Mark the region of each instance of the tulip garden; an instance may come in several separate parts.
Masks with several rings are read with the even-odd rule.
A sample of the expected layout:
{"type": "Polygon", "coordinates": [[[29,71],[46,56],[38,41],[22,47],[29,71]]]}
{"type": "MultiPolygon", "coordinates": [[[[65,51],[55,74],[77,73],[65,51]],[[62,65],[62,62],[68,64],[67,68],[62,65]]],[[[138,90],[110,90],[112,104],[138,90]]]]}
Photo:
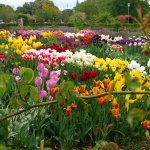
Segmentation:
{"type": "Polygon", "coordinates": [[[124,38],[120,35],[113,37],[92,31],[88,29],[75,33],[59,31],[39,30],[19,30],[12,33],[7,30],[0,30],[0,149],[21,150],[107,150],[125,150],[127,145],[131,145],[127,149],[132,149],[133,142],[146,141],[150,140],[150,82],[150,50],[145,49],[148,39],[146,36],[132,37],[124,38]]]}

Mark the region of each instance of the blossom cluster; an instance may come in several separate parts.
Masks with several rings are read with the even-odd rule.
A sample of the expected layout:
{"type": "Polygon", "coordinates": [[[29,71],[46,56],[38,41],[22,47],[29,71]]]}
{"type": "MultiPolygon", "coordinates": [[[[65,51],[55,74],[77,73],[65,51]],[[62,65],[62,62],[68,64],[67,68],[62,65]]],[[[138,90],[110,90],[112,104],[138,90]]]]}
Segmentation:
{"type": "Polygon", "coordinates": [[[24,60],[38,60],[38,62],[43,63],[47,65],[53,64],[53,67],[56,68],[58,67],[59,63],[62,65],[64,65],[66,57],[67,56],[65,56],[61,53],[57,52],[57,51],[50,48],[46,49],[47,50],[43,49],[38,50],[32,49],[28,50],[28,52],[27,53],[23,53],[21,57],[23,61],[24,60]]]}
{"type": "Polygon", "coordinates": [[[80,35],[75,35],[72,33],[66,35],[65,34],[62,36],[56,37],[56,39],[62,43],[64,45],[65,45],[76,48],[79,47],[88,45],[88,42],[86,41],[81,41],[77,40],[79,39],[79,37],[86,37],[83,35],[81,36],[82,35],[78,36],[80,35]],[[74,37],[75,36],[76,36],[78,37],[74,37]]]}
{"type": "Polygon", "coordinates": [[[7,38],[11,36],[11,33],[7,30],[0,30],[0,39],[5,38],[7,38]]]}
{"type": "Polygon", "coordinates": [[[104,59],[102,58],[97,58],[97,56],[94,60],[94,64],[93,67],[94,67],[101,71],[106,71],[111,70],[113,72],[117,72],[115,71],[122,72],[126,69],[127,69],[129,63],[128,61],[124,61],[120,59],[116,58],[117,59],[112,59],[112,60],[109,58],[104,59]]]}
{"type": "Polygon", "coordinates": [[[128,46],[139,46],[140,47],[145,46],[145,45],[147,41],[147,37],[145,36],[140,36],[136,38],[134,35],[133,37],[129,37],[129,39],[121,39],[115,42],[118,44],[124,45],[125,44],[128,46]]]}
{"type": "Polygon", "coordinates": [[[43,44],[40,42],[35,42],[36,38],[36,36],[30,36],[29,39],[25,39],[25,40],[21,37],[23,36],[19,36],[16,40],[16,38],[9,37],[8,40],[9,48],[10,46],[13,50],[14,49],[15,52],[19,55],[20,55],[24,52],[26,53],[27,51],[33,47],[33,48],[37,48],[41,46],[43,44]]]}
{"type": "Polygon", "coordinates": [[[17,30],[15,34],[15,36],[22,36],[22,39],[25,39],[23,40],[28,39],[32,36],[35,36],[37,40],[38,39],[42,37],[41,32],[42,31],[36,30],[26,30],[28,31],[24,30],[17,30]]]}
{"type": "MultiPolygon", "coordinates": [[[[39,74],[40,75],[36,77],[34,81],[36,87],[37,87],[39,98],[40,101],[42,101],[45,96],[46,98],[47,93],[46,91],[42,89],[42,84],[44,79],[47,81],[45,81],[46,83],[46,88],[49,94],[50,89],[54,87],[58,82],[59,80],[59,76],[61,72],[61,70],[54,71],[50,71],[49,73],[49,71],[44,65],[43,63],[39,63],[37,67],[37,69],[39,74]],[[49,78],[48,76],[49,74],[49,78]]],[[[51,99],[51,96],[48,98],[51,99]]]]}
{"type": "MultiPolygon", "coordinates": [[[[91,71],[87,70],[86,71],[85,70],[83,74],[79,74],[81,75],[79,76],[81,81],[86,81],[91,79],[96,78],[97,74],[95,71],[91,71]]],[[[77,74],[75,73],[73,73],[70,75],[71,79],[75,80],[77,76],[77,74]]]]}
{"type": "Polygon", "coordinates": [[[143,74],[147,74],[146,70],[145,72],[145,67],[140,65],[140,63],[138,63],[134,60],[132,60],[128,65],[128,69],[135,70],[136,70],[143,73],[143,74]]]}
{"type": "Polygon", "coordinates": [[[94,62],[94,60],[96,57],[97,56],[90,54],[92,53],[85,53],[87,52],[83,49],[79,49],[81,50],[78,52],[73,53],[68,50],[66,52],[62,52],[63,55],[66,56],[65,62],[70,64],[74,64],[75,66],[79,66],[80,68],[84,68],[82,67],[87,66],[92,67],[94,62]]]}
{"type": "Polygon", "coordinates": [[[86,34],[84,35],[91,34],[91,35],[95,34],[95,32],[91,30],[87,29],[88,30],[80,30],[79,33],[82,34],[86,34]]]}

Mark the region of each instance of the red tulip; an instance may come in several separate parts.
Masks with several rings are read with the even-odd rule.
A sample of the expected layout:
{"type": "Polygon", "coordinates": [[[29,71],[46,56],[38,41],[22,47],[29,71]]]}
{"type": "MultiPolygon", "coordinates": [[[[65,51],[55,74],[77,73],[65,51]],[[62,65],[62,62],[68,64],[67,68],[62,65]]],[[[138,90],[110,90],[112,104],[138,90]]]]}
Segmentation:
{"type": "Polygon", "coordinates": [[[75,78],[76,80],[77,75],[74,73],[73,72],[70,76],[72,77],[70,78],[74,80],[75,78]]]}
{"type": "Polygon", "coordinates": [[[10,56],[10,59],[13,60],[16,58],[14,56],[10,56]]]}

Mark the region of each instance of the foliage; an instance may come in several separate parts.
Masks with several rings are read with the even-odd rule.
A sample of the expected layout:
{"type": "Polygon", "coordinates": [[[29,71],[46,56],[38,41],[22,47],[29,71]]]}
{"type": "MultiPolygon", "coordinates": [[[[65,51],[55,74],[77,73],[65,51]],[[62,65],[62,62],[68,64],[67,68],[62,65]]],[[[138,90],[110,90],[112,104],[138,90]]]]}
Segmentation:
{"type": "Polygon", "coordinates": [[[69,19],[70,23],[74,23],[74,25],[77,29],[81,30],[82,29],[86,26],[86,14],[81,12],[77,12],[73,14],[69,19]]]}
{"type": "MultiPolygon", "coordinates": [[[[52,147],[52,143],[56,143],[57,149],[68,150],[80,146],[84,147],[86,145],[95,149],[118,149],[118,145],[124,140],[128,143],[134,139],[142,139],[144,136],[144,131],[141,122],[145,117],[149,121],[149,97],[150,90],[149,77],[150,69],[149,71],[150,62],[149,58],[141,52],[141,47],[137,45],[137,40],[132,40],[128,41],[124,39],[118,40],[122,37],[111,37],[107,35],[99,35],[90,30],[82,30],[76,34],[74,33],[64,33],[61,31],[48,31],[44,32],[40,31],[18,31],[14,37],[8,37],[6,30],[1,32],[0,59],[0,143],[11,147],[14,149],[39,149],[41,140],[45,142],[43,147],[52,147]],[[128,42],[133,43],[130,48],[128,42]],[[132,68],[130,62],[134,62],[132,68]]],[[[85,13],[76,12],[73,20],[77,28],[81,28],[86,20],[85,13]]],[[[46,11],[50,6],[43,5],[46,11]]],[[[97,14],[92,18],[97,19],[97,14]]],[[[146,125],[146,130],[150,127],[146,125]]],[[[143,122],[148,124],[148,121],[143,122]]]]}
{"type": "Polygon", "coordinates": [[[17,7],[16,13],[20,13],[33,15],[33,10],[34,2],[25,2],[21,8],[21,6],[17,7]]]}
{"type": "Polygon", "coordinates": [[[68,23],[69,19],[69,17],[73,15],[74,11],[73,13],[73,10],[69,9],[64,9],[62,12],[61,18],[64,23],[68,23]]]}
{"type": "Polygon", "coordinates": [[[143,1],[141,0],[131,0],[133,1],[127,0],[123,1],[119,0],[112,0],[110,3],[110,9],[111,15],[112,13],[114,17],[119,17],[117,16],[128,14],[128,7],[127,3],[130,3],[129,13],[133,16],[137,17],[137,14],[135,10],[137,8],[138,4],[142,4],[141,5],[143,9],[143,13],[144,13],[148,12],[149,8],[149,5],[148,0],[143,1]]]}
{"type": "Polygon", "coordinates": [[[45,3],[43,3],[41,8],[36,10],[35,13],[37,19],[38,17],[37,21],[42,22],[47,21],[51,22],[56,21],[58,20],[60,15],[61,15],[61,13],[57,7],[52,6],[48,5],[45,3]]]}
{"type": "Polygon", "coordinates": [[[144,48],[143,51],[143,52],[148,51],[150,50],[149,45],[150,47],[150,10],[147,14],[143,15],[142,13],[142,9],[141,5],[138,5],[137,9],[135,10],[137,10],[138,18],[135,17],[131,15],[123,15],[119,16],[119,18],[121,22],[121,23],[125,23],[126,19],[126,18],[130,17],[136,22],[139,24],[139,30],[142,31],[143,31],[143,32],[147,37],[147,43],[144,48]]]}
{"type": "Polygon", "coordinates": [[[0,11],[1,13],[0,14],[0,18],[4,20],[3,21],[7,23],[13,20],[15,20],[15,13],[12,7],[8,6],[3,6],[0,11]]]}
{"type": "Polygon", "coordinates": [[[27,16],[28,15],[22,14],[18,14],[17,18],[19,19],[23,18],[23,25],[26,26],[29,24],[29,20],[27,16]]]}

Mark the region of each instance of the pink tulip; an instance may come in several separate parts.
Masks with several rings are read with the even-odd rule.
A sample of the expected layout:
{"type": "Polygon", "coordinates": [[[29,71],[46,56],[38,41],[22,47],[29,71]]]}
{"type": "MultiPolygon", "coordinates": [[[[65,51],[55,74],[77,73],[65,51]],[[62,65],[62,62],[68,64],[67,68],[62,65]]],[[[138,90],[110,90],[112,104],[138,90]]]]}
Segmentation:
{"type": "Polygon", "coordinates": [[[35,86],[39,87],[42,83],[43,82],[42,78],[38,76],[39,77],[36,77],[34,81],[35,85],[35,86]]]}
{"type": "Polygon", "coordinates": [[[63,70],[62,73],[63,75],[67,75],[68,71],[67,70],[63,70]]]}
{"type": "Polygon", "coordinates": [[[15,78],[14,78],[17,83],[21,78],[19,76],[15,76],[15,78]]]}
{"type": "Polygon", "coordinates": [[[12,71],[14,75],[18,74],[19,72],[19,68],[14,68],[12,71]]]}
{"type": "Polygon", "coordinates": [[[52,79],[46,81],[46,86],[47,90],[50,90],[50,88],[54,87],[57,83],[59,81],[52,79]]]}
{"type": "Polygon", "coordinates": [[[47,70],[49,69],[45,68],[40,72],[39,71],[39,75],[44,78],[47,78],[48,76],[49,71],[47,70]]]}
{"type": "Polygon", "coordinates": [[[47,94],[45,90],[39,90],[38,93],[39,99],[41,103],[43,99],[46,95],[47,94]]]}
{"type": "Polygon", "coordinates": [[[61,70],[57,70],[59,71],[51,71],[50,74],[50,79],[55,78],[53,77],[58,77],[60,74],[61,70]]]}
{"type": "Polygon", "coordinates": [[[40,72],[44,70],[44,64],[43,63],[39,63],[37,67],[37,70],[40,72]]]}

